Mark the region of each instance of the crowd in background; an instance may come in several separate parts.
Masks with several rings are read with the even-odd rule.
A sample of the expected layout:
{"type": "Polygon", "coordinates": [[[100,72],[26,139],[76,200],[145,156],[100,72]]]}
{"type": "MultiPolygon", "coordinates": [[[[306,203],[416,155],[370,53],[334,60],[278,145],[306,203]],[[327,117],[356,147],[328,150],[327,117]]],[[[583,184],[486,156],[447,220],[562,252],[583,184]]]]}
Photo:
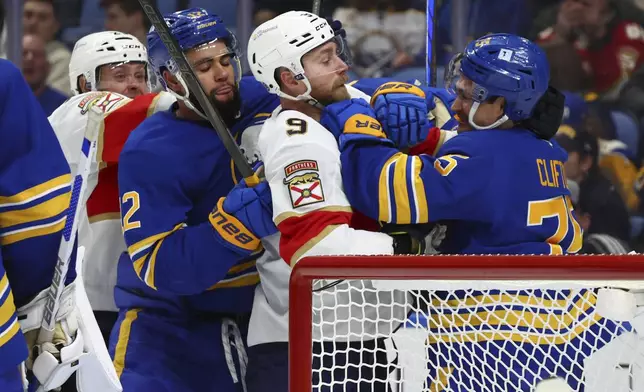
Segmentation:
{"type": "MultiPolygon", "coordinates": [[[[586,252],[617,253],[631,249],[644,252],[644,0],[467,0],[464,25],[467,40],[492,32],[516,33],[538,42],[547,53],[551,67],[551,83],[566,94],[566,112],[557,139],[570,155],[565,167],[577,215],[586,233],[586,252]]],[[[48,115],[71,94],[68,70],[71,49],[78,38],[101,29],[116,30],[134,35],[143,42],[150,25],[136,0],[24,0],[22,72],[48,115]]],[[[401,80],[425,80],[426,21],[424,0],[323,0],[323,16],[342,21],[353,56],[352,78],[390,77],[401,80]]],[[[454,1],[438,0],[436,44],[438,84],[450,57],[460,49],[451,43],[454,1]]],[[[236,27],[236,0],[156,0],[161,13],[197,6],[202,6],[220,13],[229,26],[236,27]]],[[[312,0],[255,0],[252,21],[255,26],[285,11],[311,8],[312,0]]],[[[3,53],[4,32],[0,37],[0,57],[3,53]]]]}

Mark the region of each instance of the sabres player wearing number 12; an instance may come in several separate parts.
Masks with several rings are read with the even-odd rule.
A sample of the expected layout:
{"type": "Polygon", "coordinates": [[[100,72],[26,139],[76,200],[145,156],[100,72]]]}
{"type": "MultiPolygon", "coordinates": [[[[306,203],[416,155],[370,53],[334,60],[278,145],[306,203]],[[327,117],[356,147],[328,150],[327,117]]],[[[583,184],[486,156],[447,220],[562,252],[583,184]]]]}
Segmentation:
{"type": "MultiPolygon", "coordinates": [[[[448,253],[541,254],[564,254],[578,252],[582,244],[581,228],[574,215],[563,169],[567,154],[550,138],[556,133],[563,114],[563,95],[549,87],[549,65],[542,50],[526,39],[508,34],[492,34],[472,42],[451,63],[447,81],[454,80],[457,96],[452,107],[459,120],[459,135],[444,143],[435,158],[425,155],[414,157],[399,152],[396,146],[405,137],[377,126],[366,129],[353,118],[357,113],[368,117],[371,123],[378,122],[371,108],[351,102],[337,103],[327,107],[327,116],[334,117],[341,150],[343,182],[351,204],[372,218],[391,223],[414,224],[439,221],[448,224],[447,237],[440,249],[448,253]]],[[[450,302],[461,313],[485,310],[490,316],[478,313],[482,323],[442,321],[450,318],[454,311],[432,315],[436,341],[429,341],[430,375],[426,387],[430,390],[465,391],[488,387],[492,390],[531,390],[541,379],[557,375],[564,377],[575,391],[582,376],[583,359],[602,346],[603,333],[619,333],[618,328],[595,320],[592,312],[572,313],[563,307],[561,319],[554,320],[536,332],[531,324],[511,326],[517,333],[516,338],[495,342],[494,336],[503,337],[508,327],[504,313],[519,312],[539,317],[539,310],[527,302],[522,306],[521,298],[540,298],[545,302],[556,297],[551,291],[507,292],[516,297],[517,308],[509,310],[502,304],[484,305],[485,295],[475,292],[463,299],[457,298],[450,302]],[[501,344],[505,353],[517,354],[492,371],[475,365],[486,362],[474,353],[483,352],[498,357],[501,344]],[[486,377],[500,377],[511,385],[487,386],[486,377]],[[459,359],[471,366],[461,366],[452,362],[453,350],[459,351],[459,359]],[[545,337],[537,342],[529,337],[535,332],[545,337]],[[437,371],[451,367],[457,370],[440,375],[437,371]]],[[[582,291],[578,300],[590,297],[582,291]]]]}
{"type": "MultiPolygon", "coordinates": [[[[159,112],[144,120],[129,136],[119,157],[118,178],[122,224],[127,250],[119,261],[115,301],[121,312],[109,340],[116,370],[125,391],[150,392],[176,391],[189,392],[217,391],[229,392],[242,390],[246,371],[245,345],[247,325],[255,288],[259,280],[255,264],[264,251],[259,239],[278,231],[272,222],[272,210],[268,185],[263,181],[250,188],[244,179],[235,185],[238,178],[227,150],[203,114],[203,109],[191,94],[157,31],[153,29],[148,35],[149,62],[167,88],[179,100],[167,111],[159,112]]],[[[242,78],[235,37],[218,16],[198,7],[164,16],[164,20],[181,47],[213,104],[218,108],[233,135],[240,137],[242,131],[277,103],[254,78],[242,78]]]]}
{"type": "MultiPolygon", "coordinates": [[[[0,157],[0,328],[0,392],[23,392],[23,384],[19,365],[27,359],[28,347],[19,322],[19,316],[30,316],[33,310],[41,317],[33,317],[38,327],[42,316],[43,301],[31,300],[45,298],[38,294],[48,288],[52,281],[66,213],[70,198],[70,171],[62,151],[44,113],[37,102],[19,70],[10,62],[0,58],[0,145],[4,149],[0,157]]],[[[73,262],[69,270],[68,281],[75,277],[73,262]]]]}

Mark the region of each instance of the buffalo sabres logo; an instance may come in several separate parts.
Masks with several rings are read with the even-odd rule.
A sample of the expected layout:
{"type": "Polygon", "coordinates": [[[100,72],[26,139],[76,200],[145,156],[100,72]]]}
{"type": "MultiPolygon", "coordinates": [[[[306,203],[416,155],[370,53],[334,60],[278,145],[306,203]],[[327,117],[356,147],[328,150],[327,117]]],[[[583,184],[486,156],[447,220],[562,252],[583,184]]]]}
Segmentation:
{"type": "Polygon", "coordinates": [[[306,161],[299,161],[288,165],[285,169],[285,174],[288,176],[282,181],[288,188],[293,209],[296,208],[324,201],[324,195],[322,187],[321,180],[317,171],[317,162],[308,160],[306,161]],[[302,171],[307,171],[306,173],[298,175],[288,175],[302,171]]]}

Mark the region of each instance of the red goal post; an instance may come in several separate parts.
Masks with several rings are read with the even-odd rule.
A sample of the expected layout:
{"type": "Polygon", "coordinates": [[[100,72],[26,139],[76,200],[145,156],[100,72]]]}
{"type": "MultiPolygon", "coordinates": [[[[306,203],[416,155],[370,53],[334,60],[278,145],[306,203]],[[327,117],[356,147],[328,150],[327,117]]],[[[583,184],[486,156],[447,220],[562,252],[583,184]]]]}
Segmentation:
{"type": "Polygon", "coordinates": [[[306,392],[312,390],[313,294],[313,285],[316,280],[359,279],[403,281],[407,280],[458,281],[598,281],[610,286],[615,281],[644,282],[644,255],[610,255],[542,256],[496,256],[490,255],[458,256],[332,256],[304,258],[294,267],[290,278],[289,311],[289,390],[293,392],[306,392]]]}

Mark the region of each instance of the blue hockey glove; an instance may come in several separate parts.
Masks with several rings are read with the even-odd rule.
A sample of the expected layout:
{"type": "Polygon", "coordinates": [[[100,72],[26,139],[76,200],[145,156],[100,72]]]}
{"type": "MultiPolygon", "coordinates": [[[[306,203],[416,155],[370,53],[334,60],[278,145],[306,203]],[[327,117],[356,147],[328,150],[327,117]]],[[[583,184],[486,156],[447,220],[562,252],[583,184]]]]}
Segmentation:
{"type": "Polygon", "coordinates": [[[334,33],[335,36],[339,36],[343,38],[346,38],[346,32],[343,27],[342,23],[338,20],[337,20],[330,18],[325,18],[325,19],[332,29],[334,33]]]}
{"type": "Polygon", "coordinates": [[[427,97],[426,93],[418,87],[407,83],[392,82],[384,84],[377,89],[372,96],[371,103],[376,113],[376,117],[384,127],[388,137],[401,149],[411,147],[424,141],[428,134],[430,127],[427,114],[436,107],[432,96],[427,97]]]}
{"type": "Polygon", "coordinates": [[[248,186],[243,179],[233,188],[225,198],[221,198],[209,218],[211,223],[215,229],[227,242],[246,253],[253,253],[261,249],[260,239],[276,233],[277,229],[272,218],[273,213],[272,202],[269,185],[266,181],[262,181],[252,187],[248,186]]]}
{"type": "Polygon", "coordinates": [[[383,131],[381,125],[376,118],[374,111],[364,99],[352,99],[334,103],[325,107],[322,113],[320,123],[334,135],[339,140],[341,135],[343,140],[352,139],[379,139],[386,140],[387,136],[383,131]]]}

